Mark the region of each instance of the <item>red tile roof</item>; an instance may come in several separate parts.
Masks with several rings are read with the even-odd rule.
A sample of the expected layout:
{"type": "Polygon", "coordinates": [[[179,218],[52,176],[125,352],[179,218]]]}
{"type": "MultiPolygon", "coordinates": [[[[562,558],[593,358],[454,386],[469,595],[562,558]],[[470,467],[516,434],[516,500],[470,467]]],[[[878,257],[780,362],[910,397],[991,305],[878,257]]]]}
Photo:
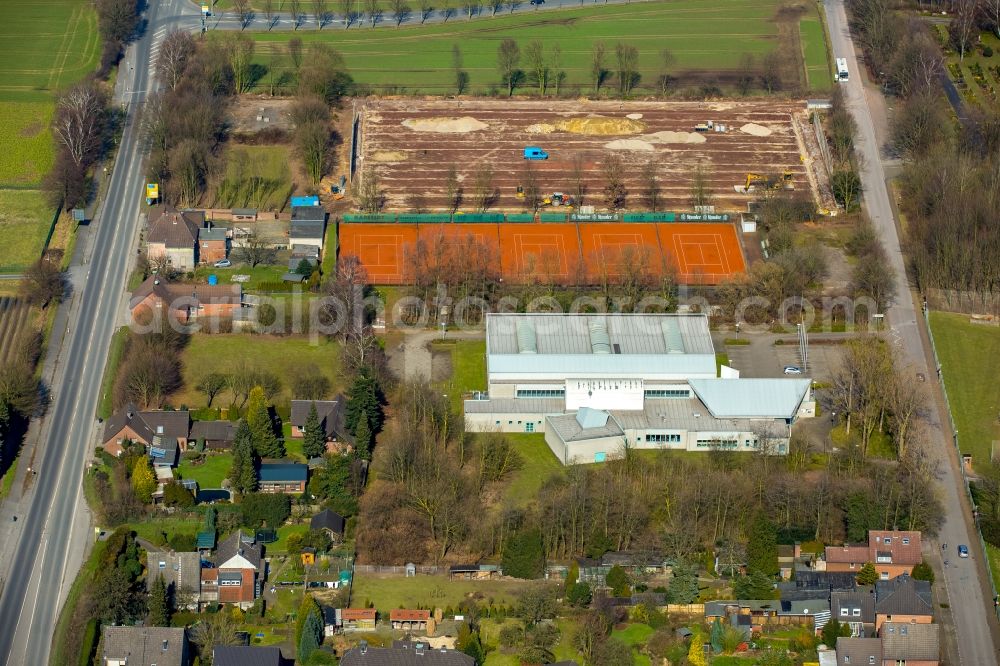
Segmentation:
{"type": "Polygon", "coordinates": [[[341,610],[341,618],[345,621],[372,620],[373,622],[376,618],[376,609],[372,608],[346,608],[341,610]]]}
{"type": "Polygon", "coordinates": [[[836,563],[854,563],[877,562],[879,557],[889,557],[892,562],[882,562],[906,566],[915,565],[921,562],[921,533],[917,531],[883,531],[870,530],[868,544],[862,544],[826,547],[825,552],[827,562],[836,563]]]}
{"type": "Polygon", "coordinates": [[[426,621],[430,619],[430,610],[394,609],[390,611],[390,621],[426,621]]]}

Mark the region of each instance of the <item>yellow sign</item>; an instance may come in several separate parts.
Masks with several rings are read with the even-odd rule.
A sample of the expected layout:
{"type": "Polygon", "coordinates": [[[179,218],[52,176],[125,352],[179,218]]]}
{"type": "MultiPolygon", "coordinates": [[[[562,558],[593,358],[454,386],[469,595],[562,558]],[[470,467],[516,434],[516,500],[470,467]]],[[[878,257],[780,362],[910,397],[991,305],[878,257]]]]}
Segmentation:
{"type": "Polygon", "coordinates": [[[146,185],[146,197],[149,199],[159,199],[159,193],[158,184],[154,183],[150,183],[146,185]]]}

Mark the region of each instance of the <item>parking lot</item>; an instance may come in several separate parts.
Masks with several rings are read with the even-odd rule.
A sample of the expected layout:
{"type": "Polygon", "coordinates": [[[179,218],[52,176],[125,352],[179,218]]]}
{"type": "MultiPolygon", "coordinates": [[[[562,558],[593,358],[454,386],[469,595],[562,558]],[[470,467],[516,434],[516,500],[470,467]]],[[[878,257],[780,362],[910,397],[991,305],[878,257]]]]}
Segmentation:
{"type": "MultiPolygon", "coordinates": [[[[730,333],[715,339],[717,351],[724,351],[728,354],[731,366],[740,371],[742,377],[782,377],[784,366],[796,366],[804,369],[802,375],[818,382],[828,382],[841,363],[842,353],[842,345],[828,342],[821,344],[811,343],[808,350],[809,358],[808,368],[804,366],[795,336],[770,334],[741,335],[741,339],[750,340],[750,344],[734,345],[724,345],[724,339],[732,339],[734,335],[730,333]],[[779,339],[783,344],[775,344],[779,339]]],[[[823,341],[839,340],[840,336],[825,334],[823,341]]]]}

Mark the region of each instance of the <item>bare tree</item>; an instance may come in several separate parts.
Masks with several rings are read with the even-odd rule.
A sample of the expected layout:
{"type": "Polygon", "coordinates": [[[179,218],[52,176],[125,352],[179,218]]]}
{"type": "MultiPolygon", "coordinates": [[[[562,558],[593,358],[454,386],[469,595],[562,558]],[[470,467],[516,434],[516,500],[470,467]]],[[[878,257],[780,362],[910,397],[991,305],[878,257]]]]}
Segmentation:
{"type": "Polygon", "coordinates": [[[574,187],[574,193],[577,206],[583,205],[587,192],[587,187],[584,156],[580,153],[575,153],[572,160],[571,167],[571,175],[574,187]]]}
{"type": "Polygon", "coordinates": [[[204,185],[207,172],[207,151],[203,144],[194,139],[185,139],[170,150],[168,160],[169,169],[172,177],[170,182],[176,185],[181,204],[187,206],[195,205],[199,199],[204,185]]]}
{"type": "Polygon", "coordinates": [[[519,74],[518,66],[520,61],[520,50],[516,42],[513,39],[505,38],[498,47],[497,66],[502,79],[507,87],[509,97],[511,97],[519,74]]]}
{"type": "Polygon", "coordinates": [[[273,261],[275,254],[274,244],[260,235],[256,228],[252,228],[247,235],[239,239],[234,252],[238,259],[248,264],[252,267],[273,261]]]}
{"type": "Polygon", "coordinates": [[[594,93],[598,93],[607,73],[605,62],[606,58],[606,47],[602,41],[596,41],[593,45],[592,49],[591,68],[591,76],[594,93]]]}
{"type": "Polygon", "coordinates": [[[748,53],[745,53],[741,56],[737,70],[737,89],[740,94],[745,96],[751,91],[756,75],[756,66],[754,56],[748,53]]]}
{"type": "Polygon", "coordinates": [[[964,60],[964,55],[973,47],[973,41],[978,29],[976,21],[979,8],[979,0],[959,0],[953,3],[953,15],[948,27],[949,37],[960,56],[960,62],[964,60]]]}
{"type": "Polygon", "coordinates": [[[762,85],[769,94],[781,88],[781,78],[780,74],[781,68],[781,57],[777,52],[773,51],[765,55],[762,62],[762,70],[760,76],[762,85]]]}
{"type": "Polygon", "coordinates": [[[381,18],[382,13],[379,0],[365,0],[365,8],[371,22],[371,26],[373,29],[381,18]]]}
{"type": "Polygon", "coordinates": [[[538,209],[541,203],[541,195],[540,188],[537,177],[530,161],[526,161],[520,177],[524,204],[525,208],[534,212],[538,209]]]}
{"type": "Polygon", "coordinates": [[[57,261],[45,255],[26,268],[19,290],[22,297],[32,304],[44,308],[50,303],[59,303],[63,299],[66,289],[66,282],[65,277],[57,261]]]}
{"type": "Polygon", "coordinates": [[[233,4],[233,8],[237,15],[241,26],[241,30],[245,29],[253,19],[253,15],[250,0],[232,0],[233,4]]]}
{"type": "Polygon", "coordinates": [[[636,70],[638,61],[638,52],[637,47],[620,42],[616,46],[616,58],[618,70],[619,86],[622,97],[627,96],[634,86],[638,78],[638,74],[636,70]]]}
{"type": "Polygon", "coordinates": [[[434,10],[434,4],[433,0],[418,0],[418,6],[420,14],[420,21],[422,25],[430,17],[434,10]]]}
{"type": "Polygon", "coordinates": [[[53,131],[57,140],[78,168],[86,168],[99,154],[102,147],[107,101],[106,95],[96,83],[88,80],[75,85],[62,94],[58,100],[53,125],[53,131]]]}
{"type": "Polygon", "coordinates": [[[312,121],[296,126],[294,136],[296,147],[302,159],[308,173],[314,184],[319,183],[329,166],[330,139],[331,135],[328,124],[324,121],[312,121]]]}
{"type": "Polygon", "coordinates": [[[538,85],[538,93],[544,97],[547,80],[548,72],[548,67],[545,58],[543,43],[536,39],[528,44],[525,50],[525,55],[532,72],[538,85]]]}
{"type": "Polygon", "coordinates": [[[398,29],[402,22],[408,19],[412,12],[412,9],[406,0],[389,0],[393,18],[398,29]]]}
{"type": "Polygon", "coordinates": [[[263,0],[262,5],[262,9],[267,22],[268,30],[269,31],[274,27],[275,20],[274,0],[263,0]]]}
{"type": "Polygon", "coordinates": [[[643,197],[645,203],[653,213],[658,210],[661,198],[661,186],[659,178],[659,165],[655,157],[653,157],[643,164],[642,169],[641,176],[643,184],[643,197]]]}
{"type": "MultiPolygon", "coordinates": [[[[342,255],[337,262],[336,273],[324,283],[324,290],[333,300],[336,311],[327,311],[325,317],[327,325],[339,324],[337,332],[342,338],[347,339],[352,335],[365,330],[364,311],[364,290],[369,284],[368,273],[358,257],[354,255],[342,255]]],[[[364,352],[372,353],[368,346],[355,344],[351,348],[352,353],[364,352]]]]}
{"type": "Polygon", "coordinates": [[[670,50],[665,48],[660,51],[661,74],[659,78],[660,92],[662,96],[666,96],[668,91],[669,85],[672,79],[671,72],[676,62],[676,58],[670,50]]]}
{"type": "Polygon", "coordinates": [[[293,36],[288,42],[287,47],[289,55],[296,72],[298,71],[302,63],[302,39],[293,36]]]}
{"type": "Polygon", "coordinates": [[[174,90],[180,81],[188,62],[189,58],[193,53],[195,48],[195,41],[190,33],[180,30],[173,30],[164,38],[157,61],[158,78],[168,90],[174,90]]]}
{"type": "Polygon", "coordinates": [[[605,203],[608,210],[614,212],[624,207],[628,193],[624,184],[624,166],[620,156],[613,154],[606,157],[602,164],[602,168],[606,182],[604,190],[605,203]]]}
{"type": "Polygon", "coordinates": [[[447,201],[451,214],[454,214],[462,204],[463,196],[463,191],[458,178],[457,171],[454,164],[449,165],[446,177],[445,186],[447,201]]]}
{"type": "Polygon", "coordinates": [[[562,69],[563,63],[561,46],[557,43],[551,47],[550,64],[550,69],[553,74],[555,85],[555,90],[556,98],[560,96],[561,89],[566,77],[566,72],[562,69]]]}
{"type": "Polygon", "coordinates": [[[695,169],[692,177],[691,194],[691,202],[692,206],[706,206],[710,205],[713,197],[710,182],[710,174],[702,165],[698,165],[695,169]]]}
{"type": "Polygon", "coordinates": [[[379,177],[373,166],[369,166],[365,168],[358,194],[359,200],[359,206],[365,213],[376,213],[380,211],[384,205],[385,201],[385,195],[382,189],[379,177]]]}
{"type": "Polygon", "coordinates": [[[474,191],[475,203],[478,210],[485,211],[495,202],[496,194],[493,182],[494,174],[491,166],[484,163],[476,170],[474,184],[474,191]]]}
{"type": "Polygon", "coordinates": [[[294,29],[297,30],[302,21],[302,11],[301,0],[289,0],[289,8],[293,21],[294,29]]]}
{"type": "Polygon", "coordinates": [[[344,24],[346,30],[354,20],[354,12],[355,0],[338,0],[338,5],[344,24]]]}
{"type": "Polygon", "coordinates": [[[463,60],[461,51],[459,46],[456,42],[452,48],[452,62],[455,81],[456,95],[463,95],[468,84],[469,76],[463,67],[463,60]]]}
{"type": "Polygon", "coordinates": [[[251,65],[256,43],[249,36],[241,34],[232,34],[227,36],[224,42],[224,48],[233,76],[233,86],[236,93],[241,94],[248,92],[253,83],[251,76],[251,65]]]}
{"type": "Polygon", "coordinates": [[[328,19],[328,7],[327,0],[312,0],[312,3],[314,11],[314,19],[318,29],[322,29],[328,19]]]}

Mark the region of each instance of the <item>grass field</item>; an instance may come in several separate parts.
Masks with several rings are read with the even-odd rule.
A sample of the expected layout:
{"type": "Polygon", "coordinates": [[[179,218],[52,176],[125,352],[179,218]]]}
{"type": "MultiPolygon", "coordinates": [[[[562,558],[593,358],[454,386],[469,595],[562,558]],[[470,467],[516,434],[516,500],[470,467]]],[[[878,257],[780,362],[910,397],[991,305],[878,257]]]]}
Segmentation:
{"type": "Polygon", "coordinates": [[[969,323],[968,315],[932,312],[929,317],[939,360],[943,367],[943,375],[962,452],[972,454],[974,467],[981,468],[989,463],[992,440],[1000,439],[1000,429],[996,424],[997,407],[1000,403],[1000,387],[995,380],[994,365],[983,360],[999,358],[1000,352],[1000,328],[969,323]]]}
{"type": "MultiPolygon", "coordinates": [[[[679,0],[675,2],[646,2],[629,5],[611,5],[535,13],[522,8],[513,15],[484,16],[470,21],[457,16],[442,24],[419,26],[413,21],[396,30],[371,31],[356,26],[348,30],[332,25],[321,31],[304,28],[294,32],[255,33],[259,46],[255,57],[260,66],[269,66],[272,52],[285,56],[285,43],[294,36],[308,42],[319,40],[331,44],[341,52],[353,78],[360,83],[385,88],[397,88],[410,93],[442,94],[454,91],[453,46],[458,43],[462,53],[464,71],[469,75],[469,93],[482,94],[501,84],[495,63],[498,43],[506,37],[515,38],[523,50],[532,40],[541,40],[549,54],[556,45],[562,50],[559,70],[565,72],[564,92],[587,92],[592,88],[591,69],[593,43],[600,41],[607,45],[606,69],[615,70],[615,44],[621,41],[635,46],[639,50],[637,94],[655,91],[662,71],[660,54],[666,46],[677,58],[669,73],[684,80],[692,74],[710,74],[735,70],[743,53],[750,53],[759,58],[779,46],[778,0],[729,0],[723,4],[709,0],[679,0]]],[[[291,72],[290,58],[280,57],[278,67],[291,72]]],[[[811,66],[815,66],[815,47],[809,48],[811,66]]],[[[810,27],[810,41],[817,35],[810,27]]],[[[520,67],[529,68],[524,57],[520,67]]],[[[825,41],[822,46],[825,62],[825,41]]]]}
{"type": "MultiPolygon", "coordinates": [[[[339,373],[340,361],[340,347],[338,343],[322,339],[313,345],[307,336],[287,336],[283,337],[241,334],[195,334],[182,354],[184,388],[172,397],[174,404],[195,407],[203,407],[207,399],[194,388],[201,376],[211,372],[230,373],[237,359],[245,359],[250,367],[274,373],[281,380],[282,390],[273,401],[277,406],[290,402],[292,381],[305,368],[312,366],[328,377],[334,391],[341,387],[342,381],[339,373]]],[[[233,398],[227,391],[216,398],[217,405],[228,406],[233,398]]]]}
{"type": "Polygon", "coordinates": [[[0,92],[0,187],[21,186],[39,183],[52,164],[53,156],[53,138],[49,127],[54,107],[51,101],[3,101],[0,92]]]}
{"type": "Polygon", "coordinates": [[[801,19],[799,23],[800,38],[802,43],[806,73],[809,89],[813,91],[824,91],[829,90],[832,84],[832,76],[827,45],[826,32],[823,24],[815,10],[812,10],[810,15],[801,19]]]}
{"type": "MultiPolygon", "coordinates": [[[[0,189],[0,259],[0,272],[18,273],[40,257],[53,219],[53,211],[45,202],[41,192],[34,190],[22,190],[0,189]]],[[[0,128],[0,136],[4,130],[0,128]]]]}
{"type": "Polygon", "coordinates": [[[513,603],[516,593],[532,583],[494,580],[485,581],[451,580],[444,576],[419,575],[405,580],[405,585],[400,577],[381,577],[376,575],[358,574],[354,579],[351,602],[353,607],[360,607],[366,600],[374,604],[379,611],[385,613],[394,608],[439,607],[456,606],[470,594],[476,594],[482,602],[492,598],[497,605],[513,603]]]}
{"type": "Polygon", "coordinates": [[[200,489],[216,489],[221,488],[222,481],[227,477],[232,465],[232,455],[228,453],[213,453],[205,455],[204,462],[197,465],[183,459],[178,466],[178,472],[183,479],[196,480],[200,489]]]}
{"type": "Polygon", "coordinates": [[[513,433],[504,435],[511,440],[524,459],[524,466],[514,474],[505,492],[508,498],[516,505],[525,506],[534,500],[543,483],[555,473],[560,472],[563,468],[544,440],[544,434],[513,433]]]}
{"type": "Polygon", "coordinates": [[[448,393],[453,409],[461,411],[463,398],[463,394],[470,391],[486,389],[485,350],[485,340],[446,339],[432,344],[432,352],[451,352],[452,376],[441,384],[442,390],[448,393]]]}
{"type": "Polygon", "coordinates": [[[222,208],[250,207],[264,210],[279,209],[286,200],[292,186],[290,169],[291,151],[290,146],[280,145],[270,146],[230,145],[225,148],[223,159],[227,162],[224,177],[215,187],[213,207],[222,208]],[[254,189],[248,186],[252,178],[256,184],[254,189]]]}
{"type": "Polygon", "coordinates": [[[118,367],[122,358],[129,331],[128,327],[121,327],[114,333],[110,346],[109,353],[102,380],[101,393],[97,416],[102,419],[106,420],[112,416],[113,410],[113,389],[118,367]]]}

